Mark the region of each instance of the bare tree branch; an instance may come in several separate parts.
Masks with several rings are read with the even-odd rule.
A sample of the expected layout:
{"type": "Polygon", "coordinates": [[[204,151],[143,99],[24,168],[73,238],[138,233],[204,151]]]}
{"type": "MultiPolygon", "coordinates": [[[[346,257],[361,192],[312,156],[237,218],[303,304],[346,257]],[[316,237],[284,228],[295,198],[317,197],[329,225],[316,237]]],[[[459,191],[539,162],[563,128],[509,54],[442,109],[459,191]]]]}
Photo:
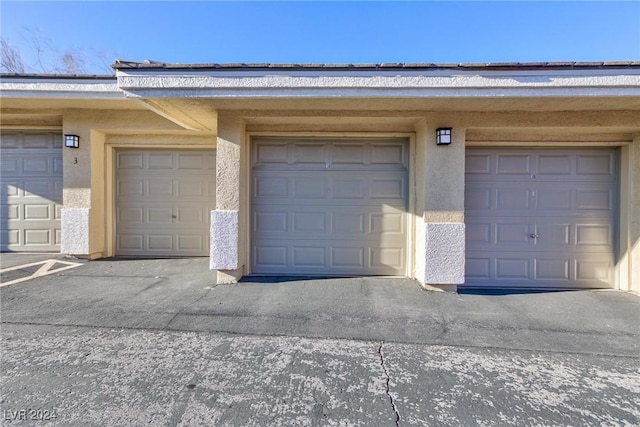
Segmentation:
{"type": "Polygon", "coordinates": [[[8,41],[5,38],[1,37],[0,38],[1,61],[0,68],[1,72],[8,73],[24,73],[25,69],[23,61],[20,52],[10,45],[8,41]]]}
{"type": "Polygon", "coordinates": [[[41,30],[24,27],[21,32],[22,44],[17,48],[12,45],[3,37],[1,42],[2,54],[1,72],[12,73],[76,74],[114,74],[108,56],[114,59],[117,55],[103,51],[96,51],[92,49],[76,48],[68,48],[60,49],[56,47],[52,40],[45,35],[41,30]]]}
{"type": "Polygon", "coordinates": [[[50,73],[52,69],[47,60],[47,55],[56,55],[57,50],[50,39],[43,33],[41,29],[31,29],[25,27],[23,35],[31,49],[35,52],[35,64],[31,67],[37,72],[46,73],[50,73]]]}

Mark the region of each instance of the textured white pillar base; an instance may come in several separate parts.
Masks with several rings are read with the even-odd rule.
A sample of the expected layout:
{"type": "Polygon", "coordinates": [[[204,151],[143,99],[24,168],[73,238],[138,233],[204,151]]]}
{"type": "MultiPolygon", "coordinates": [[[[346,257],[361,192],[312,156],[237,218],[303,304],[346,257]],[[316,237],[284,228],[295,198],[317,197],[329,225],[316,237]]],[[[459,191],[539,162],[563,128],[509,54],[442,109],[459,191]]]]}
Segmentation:
{"type": "Polygon", "coordinates": [[[425,223],[425,284],[436,285],[454,285],[463,284],[465,279],[465,223],[425,223]]]}
{"type": "Polygon", "coordinates": [[[243,269],[241,268],[236,270],[217,270],[216,277],[216,284],[220,285],[227,284],[233,284],[237,283],[242,278],[243,274],[243,269]]]}
{"type": "Polygon", "coordinates": [[[238,237],[238,211],[219,210],[211,211],[210,240],[210,270],[236,270],[238,267],[238,246],[239,242],[238,237]]]}
{"type": "Polygon", "coordinates": [[[63,208],[61,211],[61,253],[71,255],[89,255],[89,208],[63,208]]]}

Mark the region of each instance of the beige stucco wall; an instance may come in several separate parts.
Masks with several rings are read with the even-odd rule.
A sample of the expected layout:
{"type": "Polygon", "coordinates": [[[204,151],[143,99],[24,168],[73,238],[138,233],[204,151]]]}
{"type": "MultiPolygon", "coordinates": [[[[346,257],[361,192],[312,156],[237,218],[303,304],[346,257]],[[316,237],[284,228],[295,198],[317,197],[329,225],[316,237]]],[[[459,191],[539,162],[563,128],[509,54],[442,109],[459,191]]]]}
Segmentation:
{"type": "MultiPolygon", "coordinates": [[[[622,166],[626,174],[623,178],[621,224],[619,277],[622,289],[640,292],[640,124],[637,110],[569,111],[543,111],[545,107],[554,110],[553,100],[531,100],[537,111],[434,111],[420,108],[420,100],[383,100],[374,103],[379,109],[358,110],[348,108],[352,105],[349,99],[334,99],[335,109],[330,109],[325,101],[320,110],[311,98],[297,101],[286,100],[287,110],[279,110],[283,104],[275,100],[262,102],[271,109],[255,110],[251,100],[235,101],[244,109],[219,111],[211,116],[219,133],[188,131],[151,111],[71,109],[61,110],[60,119],[52,112],[35,111],[30,120],[24,108],[13,112],[4,108],[2,125],[37,126],[39,117],[46,126],[61,122],[63,133],[80,135],[80,149],[64,149],[64,208],[82,213],[88,209],[89,223],[87,227],[88,251],[82,255],[97,257],[110,255],[109,240],[112,235],[109,196],[113,190],[108,181],[113,178],[109,158],[116,146],[147,147],[217,146],[217,192],[216,210],[237,212],[239,225],[236,239],[238,250],[237,269],[217,272],[219,282],[233,282],[246,272],[249,231],[249,199],[248,134],[299,134],[316,135],[328,132],[344,136],[401,133],[413,136],[414,148],[410,174],[415,187],[411,188],[413,229],[412,237],[413,267],[409,274],[426,284],[427,230],[430,224],[464,224],[464,154],[466,147],[474,145],[503,146],[547,146],[562,145],[623,147],[622,166]],[[435,144],[435,129],[441,126],[453,126],[453,144],[440,147],[435,144]]],[[[577,99],[573,105],[578,109],[581,101],[577,99]]],[[[69,217],[84,218],[81,214],[69,217]]]]}
{"type": "Polygon", "coordinates": [[[465,241],[464,228],[464,185],[465,151],[465,129],[462,123],[442,118],[427,118],[427,122],[421,128],[424,145],[423,164],[416,164],[417,182],[425,188],[416,189],[424,192],[424,203],[419,206],[423,209],[422,222],[418,228],[423,235],[418,237],[425,242],[415,251],[416,265],[424,265],[415,277],[424,285],[436,285],[452,291],[464,281],[464,245],[465,241]],[[448,145],[436,145],[436,131],[437,127],[452,127],[452,143],[448,145]]]}
{"type": "MultiPolygon", "coordinates": [[[[248,217],[246,197],[247,185],[246,178],[243,172],[247,156],[247,143],[245,139],[245,124],[240,116],[220,114],[218,118],[218,125],[216,167],[216,211],[229,211],[223,215],[218,216],[222,219],[227,218],[241,224],[245,224],[248,217]]],[[[237,226],[232,228],[238,232],[224,234],[225,242],[211,242],[225,247],[233,243],[228,240],[235,240],[237,247],[237,260],[233,269],[218,269],[217,276],[217,283],[235,283],[244,273],[246,262],[246,240],[247,226],[237,226]]],[[[212,259],[210,267],[214,268],[218,265],[230,265],[227,259],[224,263],[218,264],[217,259],[212,259]]],[[[212,236],[217,235],[216,230],[212,230],[212,236]]],[[[224,227],[224,223],[220,222],[220,227],[224,227]]]]}
{"type": "MultiPolygon", "coordinates": [[[[82,227],[66,225],[68,232],[63,234],[63,248],[86,248],[86,252],[72,254],[96,258],[113,255],[110,251],[111,223],[113,219],[109,204],[112,176],[111,163],[107,157],[113,153],[108,148],[108,142],[116,145],[127,144],[131,146],[180,145],[175,141],[180,139],[180,144],[185,144],[185,139],[192,136],[179,135],[181,128],[173,123],[151,112],[140,110],[98,110],[72,109],[63,111],[63,134],[77,134],[80,138],[79,149],[64,148],[63,153],[63,202],[69,221],[76,221],[80,218],[88,218],[88,224],[82,227]],[[65,244],[64,239],[87,240],[81,245],[65,244]],[[88,210],[88,216],[78,215],[88,210]]],[[[214,147],[214,140],[209,136],[210,145],[214,147]]],[[[201,143],[204,137],[200,136],[197,143],[201,143]]]]}

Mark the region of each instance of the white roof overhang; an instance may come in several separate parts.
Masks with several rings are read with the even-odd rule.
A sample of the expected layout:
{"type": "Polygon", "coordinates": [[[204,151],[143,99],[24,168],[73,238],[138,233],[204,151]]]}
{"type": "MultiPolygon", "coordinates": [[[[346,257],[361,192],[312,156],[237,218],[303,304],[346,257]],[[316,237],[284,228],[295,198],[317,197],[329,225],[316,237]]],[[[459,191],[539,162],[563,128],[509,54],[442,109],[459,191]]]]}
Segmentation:
{"type": "Polygon", "coordinates": [[[62,77],[58,76],[54,77],[40,76],[35,77],[29,76],[3,76],[0,80],[0,95],[3,99],[14,98],[48,98],[71,99],[90,99],[94,100],[109,99],[123,99],[124,95],[115,78],[102,78],[62,77]]]}
{"type": "Polygon", "coordinates": [[[640,96],[640,68],[629,67],[611,68],[598,69],[470,70],[457,69],[410,70],[314,70],[296,69],[292,70],[272,69],[259,70],[249,69],[194,70],[184,69],[146,69],[126,68],[117,70],[118,85],[127,97],[146,98],[326,98],[344,97],[349,98],[447,98],[516,97],[534,98],[547,97],[599,97],[640,96]]]}

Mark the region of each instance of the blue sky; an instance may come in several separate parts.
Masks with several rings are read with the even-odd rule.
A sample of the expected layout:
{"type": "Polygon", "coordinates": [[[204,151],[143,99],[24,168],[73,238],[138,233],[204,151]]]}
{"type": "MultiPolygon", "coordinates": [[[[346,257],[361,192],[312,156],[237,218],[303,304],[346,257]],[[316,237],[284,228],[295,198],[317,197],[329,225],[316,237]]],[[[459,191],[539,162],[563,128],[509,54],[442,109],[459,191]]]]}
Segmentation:
{"type": "Polygon", "coordinates": [[[29,30],[50,41],[49,51],[55,51],[58,56],[65,51],[80,51],[89,56],[102,55],[109,64],[116,58],[141,61],[147,59],[169,62],[195,63],[264,62],[288,63],[438,62],[573,61],[640,60],[640,1],[567,2],[549,1],[523,2],[510,1],[364,2],[309,1],[269,2],[213,2],[209,1],[181,2],[158,1],[16,2],[3,0],[0,4],[2,37],[21,52],[27,66],[33,65],[35,49],[28,40],[29,30]]]}

